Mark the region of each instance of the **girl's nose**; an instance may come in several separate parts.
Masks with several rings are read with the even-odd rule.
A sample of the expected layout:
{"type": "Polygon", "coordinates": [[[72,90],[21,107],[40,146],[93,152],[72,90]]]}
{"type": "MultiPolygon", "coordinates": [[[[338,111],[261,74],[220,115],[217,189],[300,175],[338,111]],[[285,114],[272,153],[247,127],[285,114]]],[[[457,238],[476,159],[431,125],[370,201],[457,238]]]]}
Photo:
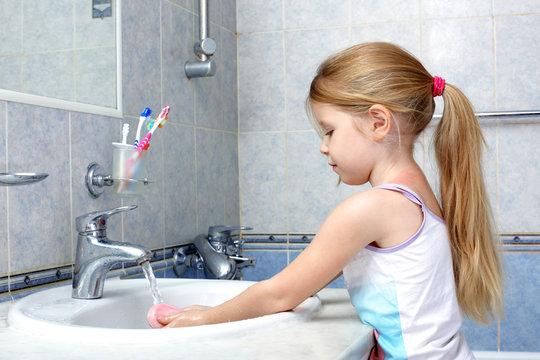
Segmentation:
{"type": "Polygon", "coordinates": [[[321,144],[320,148],[320,152],[324,155],[328,155],[328,147],[325,141],[324,140],[321,144]]]}

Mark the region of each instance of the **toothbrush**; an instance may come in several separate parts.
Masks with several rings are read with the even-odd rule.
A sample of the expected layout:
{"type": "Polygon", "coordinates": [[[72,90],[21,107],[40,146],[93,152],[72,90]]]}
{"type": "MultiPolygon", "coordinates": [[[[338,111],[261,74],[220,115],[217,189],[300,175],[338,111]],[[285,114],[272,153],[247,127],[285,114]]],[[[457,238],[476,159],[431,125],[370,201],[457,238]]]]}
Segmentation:
{"type": "Polygon", "coordinates": [[[151,137],[154,132],[158,127],[161,128],[163,124],[168,118],[169,111],[170,109],[170,105],[169,107],[168,105],[164,107],[155,121],[153,121],[153,124],[150,130],[147,134],[140,142],[136,149],[138,153],[142,152],[142,150],[147,150],[149,146],[149,142],[151,137]]]}
{"type": "Polygon", "coordinates": [[[122,133],[122,144],[126,145],[127,143],[127,138],[129,131],[129,123],[125,123],[123,124],[122,133]]]}
{"type": "Polygon", "coordinates": [[[146,129],[151,130],[153,127],[156,121],[160,121],[159,128],[161,128],[162,127],[164,122],[168,119],[168,114],[170,107],[171,106],[167,106],[163,108],[160,114],[156,120],[151,120],[148,125],[146,129]],[[164,120],[163,118],[164,116],[164,120]]]}
{"type": "Polygon", "coordinates": [[[146,107],[141,114],[140,117],[137,129],[136,138],[134,143],[134,147],[137,148],[140,138],[142,128],[144,123],[151,114],[152,112],[150,108],[146,107]]]}
{"type": "MultiPolygon", "coordinates": [[[[128,160],[125,167],[126,171],[127,178],[131,179],[133,175],[133,168],[136,162],[139,158],[144,156],[149,146],[149,142],[151,137],[154,132],[161,124],[167,120],[170,106],[165,106],[162,110],[160,114],[157,119],[156,119],[152,128],[148,133],[139,143],[133,154],[128,160]]],[[[118,190],[120,193],[126,185],[124,182],[118,190]]]]}

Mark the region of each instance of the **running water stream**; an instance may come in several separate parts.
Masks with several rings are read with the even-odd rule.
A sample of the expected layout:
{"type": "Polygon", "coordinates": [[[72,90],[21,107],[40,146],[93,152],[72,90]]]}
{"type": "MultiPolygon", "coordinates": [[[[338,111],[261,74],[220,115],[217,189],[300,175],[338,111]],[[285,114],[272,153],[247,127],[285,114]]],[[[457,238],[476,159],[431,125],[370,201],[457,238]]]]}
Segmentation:
{"type": "Polygon", "coordinates": [[[163,303],[162,295],[161,294],[159,288],[158,288],[156,279],[149,261],[146,261],[141,264],[142,269],[143,269],[145,276],[149,282],[150,286],[150,290],[153,298],[153,304],[155,305],[163,303]]]}

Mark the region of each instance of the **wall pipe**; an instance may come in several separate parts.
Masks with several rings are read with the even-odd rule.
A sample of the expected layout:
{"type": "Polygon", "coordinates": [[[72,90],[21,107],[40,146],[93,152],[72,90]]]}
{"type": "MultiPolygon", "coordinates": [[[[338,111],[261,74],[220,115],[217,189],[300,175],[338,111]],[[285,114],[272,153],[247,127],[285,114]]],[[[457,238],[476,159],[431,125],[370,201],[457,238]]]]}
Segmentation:
{"type": "Polygon", "coordinates": [[[190,78],[214,76],[216,71],[215,61],[210,57],[215,53],[217,46],[215,41],[209,35],[209,31],[210,25],[209,21],[208,0],[199,0],[199,41],[194,44],[194,53],[198,56],[198,61],[187,61],[185,64],[185,72],[187,77],[190,78]]]}

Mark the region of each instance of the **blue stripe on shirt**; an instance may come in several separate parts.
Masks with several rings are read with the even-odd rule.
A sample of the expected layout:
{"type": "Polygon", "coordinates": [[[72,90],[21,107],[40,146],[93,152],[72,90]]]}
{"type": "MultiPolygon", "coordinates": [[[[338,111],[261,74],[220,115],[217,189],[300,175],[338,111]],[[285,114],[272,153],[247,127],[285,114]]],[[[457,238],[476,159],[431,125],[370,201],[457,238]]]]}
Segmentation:
{"type": "Polygon", "coordinates": [[[395,282],[391,281],[384,283],[372,283],[364,284],[349,291],[352,304],[354,305],[362,321],[376,329],[380,334],[378,342],[386,354],[385,360],[403,359],[407,359],[406,351],[404,343],[400,318],[398,304],[395,282]]]}

